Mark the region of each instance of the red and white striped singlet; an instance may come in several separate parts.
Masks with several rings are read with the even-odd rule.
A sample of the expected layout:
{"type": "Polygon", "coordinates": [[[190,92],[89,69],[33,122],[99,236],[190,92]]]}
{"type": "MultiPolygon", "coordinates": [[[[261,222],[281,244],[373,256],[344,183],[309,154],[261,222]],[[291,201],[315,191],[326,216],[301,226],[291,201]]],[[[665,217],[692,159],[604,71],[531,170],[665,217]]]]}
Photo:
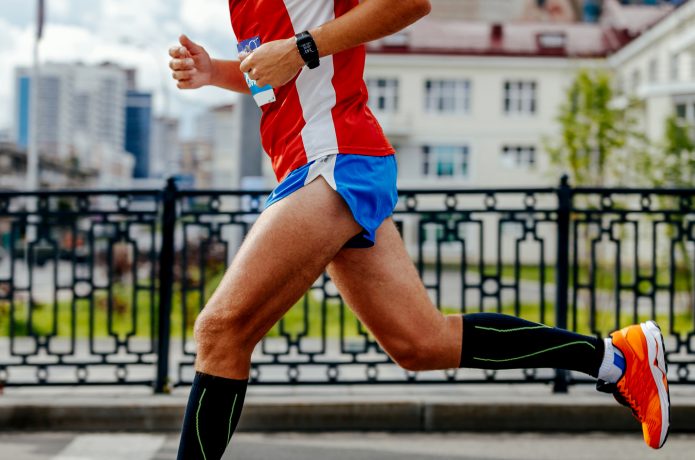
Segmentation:
{"type": "MultiPolygon", "coordinates": [[[[270,157],[278,180],[282,180],[288,173],[318,158],[333,154],[358,154],[372,156],[385,156],[395,153],[374,116],[367,106],[368,94],[363,78],[366,52],[364,45],[332,55],[323,57],[318,68],[311,70],[306,67],[292,80],[281,88],[274,89],[278,101],[262,106],[261,136],[263,147],[270,157]]],[[[231,19],[237,42],[260,36],[261,43],[290,38],[300,32],[314,28],[346,13],[358,4],[359,0],[230,0],[231,19]]]]}

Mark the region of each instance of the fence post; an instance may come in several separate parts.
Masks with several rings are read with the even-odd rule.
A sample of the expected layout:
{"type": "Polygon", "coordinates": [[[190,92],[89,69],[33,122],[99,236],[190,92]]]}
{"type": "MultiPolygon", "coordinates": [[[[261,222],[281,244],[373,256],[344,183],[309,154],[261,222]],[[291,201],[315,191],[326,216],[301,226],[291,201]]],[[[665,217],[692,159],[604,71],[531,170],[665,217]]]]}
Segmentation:
{"type": "MultiPolygon", "coordinates": [[[[558,199],[557,226],[557,238],[556,277],[555,281],[556,287],[556,298],[555,305],[556,327],[566,329],[568,325],[568,292],[569,286],[570,220],[572,205],[572,190],[569,184],[569,178],[566,174],[561,177],[560,185],[557,191],[558,199]]],[[[568,371],[561,369],[556,369],[556,373],[553,392],[558,393],[568,393],[568,371]]]]}
{"type": "Polygon", "coordinates": [[[170,326],[172,303],[174,270],[173,272],[175,247],[174,236],[176,220],[176,198],[177,188],[174,178],[169,178],[162,195],[163,210],[161,220],[161,247],[159,255],[159,287],[158,324],[157,369],[157,375],[155,385],[155,394],[170,393],[168,373],[169,369],[170,326]]]}

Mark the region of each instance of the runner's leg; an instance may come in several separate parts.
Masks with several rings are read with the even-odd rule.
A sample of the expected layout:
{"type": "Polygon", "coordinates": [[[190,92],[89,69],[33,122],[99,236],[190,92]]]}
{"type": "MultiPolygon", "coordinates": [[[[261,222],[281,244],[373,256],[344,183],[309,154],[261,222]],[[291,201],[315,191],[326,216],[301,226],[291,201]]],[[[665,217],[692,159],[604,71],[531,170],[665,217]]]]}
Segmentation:
{"type": "Polygon", "coordinates": [[[378,229],[376,246],[368,250],[343,249],[332,261],[328,270],[346,302],[374,335],[387,353],[404,368],[415,371],[462,367],[493,369],[526,368],[561,368],[579,371],[599,378],[597,388],[615,395],[618,400],[629,406],[642,424],[645,442],[654,449],[664,446],[669,430],[670,408],[663,337],[657,325],[652,322],[627,327],[602,340],[500,314],[479,313],[460,316],[443,316],[432,304],[390,218],[378,229]]]}
{"type": "Polygon", "coordinates": [[[328,270],[346,302],[376,338],[387,353],[405,369],[416,371],[463,367],[498,369],[533,367],[563,368],[580,371],[596,376],[604,357],[604,342],[594,337],[588,337],[530,322],[511,316],[497,314],[443,315],[433,305],[407,252],[392,219],[387,219],[378,230],[376,247],[367,250],[343,249],[329,265],[328,270]]]}
{"type": "Polygon", "coordinates": [[[217,289],[197,319],[195,326],[195,338],[197,345],[196,374],[185,415],[178,458],[188,460],[202,459],[211,460],[221,458],[239,419],[249,373],[251,353],[258,342],[324,271],[325,267],[346,242],[361,231],[344,202],[322,179],[318,179],[265,210],[252,228],[217,289]]]}

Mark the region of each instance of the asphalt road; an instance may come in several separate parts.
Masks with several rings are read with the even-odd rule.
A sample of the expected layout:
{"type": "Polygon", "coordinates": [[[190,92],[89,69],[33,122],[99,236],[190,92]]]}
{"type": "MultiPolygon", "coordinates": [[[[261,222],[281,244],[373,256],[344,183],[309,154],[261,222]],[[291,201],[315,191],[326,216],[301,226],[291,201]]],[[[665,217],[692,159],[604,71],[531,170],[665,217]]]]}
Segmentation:
{"type": "MultiPolygon", "coordinates": [[[[644,445],[639,434],[631,435],[596,434],[578,435],[510,434],[487,435],[466,433],[450,434],[413,434],[355,433],[323,434],[245,434],[235,436],[224,460],[490,460],[538,460],[542,459],[591,460],[687,459],[692,457],[695,447],[695,435],[673,435],[663,449],[655,453],[644,445]]],[[[176,457],[177,436],[169,434],[134,434],[2,433],[0,437],[0,459],[7,460],[170,460],[176,457]]]]}

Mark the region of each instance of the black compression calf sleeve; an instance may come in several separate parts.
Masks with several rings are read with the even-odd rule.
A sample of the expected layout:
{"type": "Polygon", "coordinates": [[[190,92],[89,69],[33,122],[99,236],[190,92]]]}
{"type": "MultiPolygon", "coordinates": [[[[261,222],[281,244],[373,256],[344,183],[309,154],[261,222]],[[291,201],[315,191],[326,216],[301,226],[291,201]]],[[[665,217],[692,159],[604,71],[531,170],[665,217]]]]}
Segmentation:
{"type": "Polygon", "coordinates": [[[177,460],[219,460],[223,455],[241,416],[247,385],[247,380],[233,380],[200,373],[196,373],[189,397],[188,404],[185,413],[177,460]]]}
{"type": "Polygon", "coordinates": [[[489,313],[477,313],[463,316],[463,335],[461,367],[487,369],[548,368],[575,370],[596,377],[604,355],[604,341],[593,337],[580,335],[568,331],[530,322],[513,316],[489,313]]]}

